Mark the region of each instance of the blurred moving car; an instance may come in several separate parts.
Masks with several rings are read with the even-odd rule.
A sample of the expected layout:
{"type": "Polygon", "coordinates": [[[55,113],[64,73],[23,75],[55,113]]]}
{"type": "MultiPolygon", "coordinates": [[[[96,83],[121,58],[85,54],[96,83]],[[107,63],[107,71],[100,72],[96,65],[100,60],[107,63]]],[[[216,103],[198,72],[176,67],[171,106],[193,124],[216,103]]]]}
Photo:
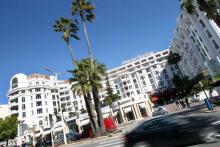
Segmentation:
{"type": "Polygon", "coordinates": [[[198,143],[204,142],[208,143],[213,142],[220,141],[220,121],[217,121],[211,118],[204,117],[198,116],[200,117],[181,117],[167,116],[164,116],[160,117],[154,118],[143,123],[129,133],[125,135],[125,147],[170,147],[181,146],[192,145],[198,143]]]}
{"type": "Polygon", "coordinates": [[[158,106],[160,107],[155,108],[152,114],[154,116],[163,115],[167,115],[168,113],[168,111],[166,110],[167,109],[162,106],[158,106]]]}

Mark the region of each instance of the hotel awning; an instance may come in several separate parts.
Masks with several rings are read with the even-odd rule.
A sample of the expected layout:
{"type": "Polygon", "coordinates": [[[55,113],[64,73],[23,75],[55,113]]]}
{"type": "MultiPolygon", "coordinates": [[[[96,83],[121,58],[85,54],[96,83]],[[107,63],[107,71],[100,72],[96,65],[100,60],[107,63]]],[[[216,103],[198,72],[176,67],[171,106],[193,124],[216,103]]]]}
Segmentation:
{"type": "Polygon", "coordinates": [[[132,108],[131,107],[127,107],[125,108],[124,109],[124,113],[127,113],[132,111],[132,108]]]}
{"type": "Polygon", "coordinates": [[[138,104],[140,108],[145,108],[145,103],[141,103],[139,104],[138,104]]]}

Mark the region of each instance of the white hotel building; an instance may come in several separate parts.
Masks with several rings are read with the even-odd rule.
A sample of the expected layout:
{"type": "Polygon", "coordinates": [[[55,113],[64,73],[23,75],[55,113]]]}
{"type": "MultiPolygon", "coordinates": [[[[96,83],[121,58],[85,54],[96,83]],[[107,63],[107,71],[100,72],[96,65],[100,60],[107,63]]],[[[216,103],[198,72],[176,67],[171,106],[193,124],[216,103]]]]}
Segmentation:
{"type": "Polygon", "coordinates": [[[199,10],[198,6],[194,0],[196,7],[196,12],[193,14],[189,14],[184,10],[181,11],[181,13],[177,19],[177,24],[175,30],[174,28],[174,33],[173,38],[171,41],[170,47],[172,52],[176,52],[180,54],[182,57],[181,61],[179,65],[183,73],[191,78],[193,78],[204,70],[206,70],[204,63],[210,59],[215,59],[216,57],[220,57],[220,29],[212,20],[208,19],[204,12],[199,10]]]}
{"type": "MultiPolygon", "coordinates": [[[[35,137],[40,137],[43,131],[44,135],[50,134],[51,122],[55,129],[60,130],[62,129],[60,121],[56,122],[55,114],[60,112],[60,108],[65,108],[64,116],[67,123],[66,132],[70,129],[77,131],[82,131],[84,127],[89,124],[89,119],[87,113],[81,114],[81,109],[86,109],[83,97],[75,94],[71,90],[71,85],[66,81],[57,80],[56,77],[39,74],[26,75],[21,73],[15,75],[11,78],[10,85],[7,96],[8,96],[9,111],[10,115],[17,116],[20,122],[18,135],[20,140],[25,138],[28,142],[33,135],[33,130],[35,130],[35,137]],[[71,115],[71,112],[77,112],[78,116],[71,115]],[[51,119],[48,114],[53,114],[51,119]]],[[[109,106],[102,108],[104,118],[110,116],[115,116],[116,122],[118,124],[127,122],[144,117],[151,116],[153,103],[152,105],[148,95],[150,92],[165,88],[172,87],[172,83],[171,81],[173,74],[178,72],[177,71],[174,66],[167,65],[167,58],[169,54],[169,50],[165,50],[157,53],[148,53],[128,61],[124,62],[122,66],[107,71],[111,87],[113,88],[114,93],[118,93],[121,97],[121,99],[113,103],[112,108],[108,107],[109,106]]],[[[103,77],[103,90],[101,90],[100,95],[101,100],[105,99],[106,91],[105,93],[106,84],[105,77],[103,77]]]]}

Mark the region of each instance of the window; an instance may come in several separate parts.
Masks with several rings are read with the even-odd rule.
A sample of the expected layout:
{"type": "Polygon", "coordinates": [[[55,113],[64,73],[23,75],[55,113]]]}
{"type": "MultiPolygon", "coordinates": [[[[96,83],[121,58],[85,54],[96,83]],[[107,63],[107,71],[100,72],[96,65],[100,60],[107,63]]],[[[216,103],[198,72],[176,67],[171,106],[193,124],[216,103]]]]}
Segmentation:
{"type": "Polygon", "coordinates": [[[42,109],[37,109],[37,114],[42,114],[42,109]]]}
{"type": "Polygon", "coordinates": [[[207,35],[210,39],[212,37],[211,33],[207,30],[206,31],[207,35]]]}
{"type": "Polygon", "coordinates": [[[22,110],[25,110],[25,104],[22,104],[22,110]]]}
{"type": "Polygon", "coordinates": [[[139,88],[137,83],[136,85],[135,83],[135,88],[139,88]]]}
{"type": "Polygon", "coordinates": [[[154,80],[152,79],[150,79],[150,83],[154,83],[154,80]]]}
{"type": "Polygon", "coordinates": [[[200,19],[199,21],[202,27],[205,28],[205,26],[204,22],[200,19]]]}
{"type": "Polygon", "coordinates": [[[170,67],[171,71],[175,71],[174,70],[172,66],[170,67]]]}
{"type": "Polygon", "coordinates": [[[149,76],[147,77],[152,78],[152,75],[150,74],[147,75],[149,76]]]}
{"type": "Polygon", "coordinates": [[[169,79],[169,75],[167,74],[164,75],[165,79],[169,79]]]}
{"type": "Polygon", "coordinates": [[[33,110],[31,111],[32,115],[34,115],[34,111],[33,110]]]}
{"type": "Polygon", "coordinates": [[[152,88],[155,89],[156,89],[156,88],[155,84],[152,84],[152,88]]]}
{"type": "Polygon", "coordinates": [[[133,79],[133,82],[136,83],[137,83],[136,79],[133,79]]]}
{"type": "Polygon", "coordinates": [[[55,95],[52,95],[52,99],[55,100],[55,95]]]}
{"type": "Polygon", "coordinates": [[[154,57],[149,57],[148,60],[152,60],[153,58],[154,57]]]}
{"type": "Polygon", "coordinates": [[[36,82],[36,84],[39,84],[39,82],[36,82]]]}
{"type": "Polygon", "coordinates": [[[22,90],[21,93],[25,93],[25,90],[22,90]]]}
{"type": "Polygon", "coordinates": [[[33,97],[31,95],[31,100],[33,100],[33,97]]]}
{"type": "Polygon", "coordinates": [[[33,108],[33,103],[31,103],[31,108],[33,108]]]}
{"type": "Polygon", "coordinates": [[[39,94],[37,94],[36,97],[36,99],[41,99],[41,95],[39,94]]]}
{"type": "Polygon", "coordinates": [[[219,49],[219,47],[215,40],[212,40],[212,42],[216,49],[219,49]]]}
{"type": "Polygon", "coordinates": [[[43,121],[41,119],[39,122],[40,127],[41,126],[43,125],[43,121]]]}
{"type": "Polygon", "coordinates": [[[25,97],[22,97],[22,102],[25,102],[25,97]]]}
{"type": "Polygon", "coordinates": [[[154,66],[152,66],[154,69],[157,68],[155,64],[154,66]]]}
{"type": "Polygon", "coordinates": [[[42,106],[42,101],[37,101],[36,104],[36,106],[42,106]]]}
{"type": "Polygon", "coordinates": [[[22,112],[22,117],[25,118],[26,116],[26,112],[22,112]]]}
{"type": "Polygon", "coordinates": [[[18,79],[16,78],[15,77],[12,81],[12,89],[19,87],[18,86],[18,79]]]}
{"type": "Polygon", "coordinates": [[[143,80],[143,85],[146,86],[146,82],[144,81],[143,80]]]}
{"type": "Polygon", "coordinates": [[[140,90],[137,90],[137,94],[140,94],[140,90]]]}
{"type": "Polygon", "coordinates": [[[36,92],[40,92],[40,88],[36,88],[35,91],[36,92]]]}
{"type": "Polygon", "coordinates": [[[56,102],[54,100],[53,102],[53,106],[56,106],[56,102]]]}

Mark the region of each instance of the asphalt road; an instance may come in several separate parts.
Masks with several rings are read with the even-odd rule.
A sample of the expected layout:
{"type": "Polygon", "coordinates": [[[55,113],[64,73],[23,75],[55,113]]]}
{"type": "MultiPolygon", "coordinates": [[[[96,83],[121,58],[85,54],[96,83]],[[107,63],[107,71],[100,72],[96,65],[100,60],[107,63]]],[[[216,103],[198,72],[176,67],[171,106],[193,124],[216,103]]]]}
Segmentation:
{"type": "MultiPolygon", "coordinates": [[[[109,137],[102,139],[94,139],[87,141],[83,143],[73,144],[66,145],[65,147],[73,147],[71,146],[78,147],[123,147],[123,134],[120,135],[111,137],[109,137]]],[[[195,107],[195,108],[183,111],[181,111],[177,113],[170,114],[170,115],[185,116],[207,116],[219,119],[220,121],[220,111],[218,110],[219,111],[209,113],[200,111],[200,110],[204,109],[204,106],[197,106],[199,107],[195,107]]],[[[124,126],[123,125],[120,129],[124,130],[125,131],[129,131],[142,122],[146,120],[140,120],[142,121],[132,123],[128,125],[124,126]]],[[[192,147],[220,147],[220,141],[219,143],[205,144],[201,144],[193,146],[189,146],[192,147]]]]}
{"type": "MultiPolygon", "coordinates": [[[[87,142],[83,144],[78,144],[77,146],[76,144],[68,145],[68,147],[123,147],[123,139],[120,135],[119,137],[115,137],[102,140],[96,141],[87,142]]],[[[220,143],[214,143],[210,144],[202,144],[191,146],[189,147],[220,147],[220,143]]]]}

